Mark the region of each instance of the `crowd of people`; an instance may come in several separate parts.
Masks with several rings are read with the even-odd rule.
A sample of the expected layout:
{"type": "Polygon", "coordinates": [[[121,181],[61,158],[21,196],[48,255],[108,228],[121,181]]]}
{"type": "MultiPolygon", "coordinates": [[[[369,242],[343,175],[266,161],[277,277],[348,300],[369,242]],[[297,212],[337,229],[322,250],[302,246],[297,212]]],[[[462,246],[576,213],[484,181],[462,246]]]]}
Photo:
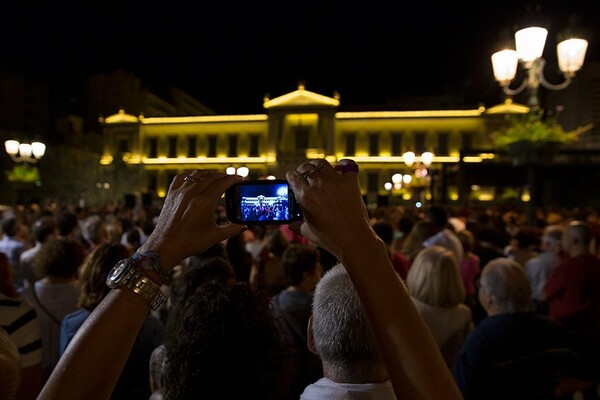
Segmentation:
{"type": "Polygon", "coordinates": [[[251,204],[247,203],[241,205],[241,211],[244,221],[279,221],[289,219],[289,212],[287,206],[285,206],[280,202],[270,204],[251,204]]]}
{"type": "Polygon", "coordinates": [[[436,204],[417,210],[400,207],[365,208],[358,183],[358,165],[347,159],[333,166],[324,160],[309,160],[286,174],[306,219],[287,225],[236,225],[224,219],[221,194],[242,178],[197,170],[176,176],[160,209],[128,209],[120,205],[93,210],[48,207],[8,210],[1,217],[0,261],[0,398],[15,399],[217,399],[240,398],[289,399],[520,399],[571,399],[577,393],[585,399],[600,399],[600,223],[595,210],[553,210],[540,215],[534,228],[515,209],[456,209],[436,204]],[[105,283],[119,261],[127,259],[134,274],[112,291],[105,283]],[[156,285],[165,295],[166,301],[157,306],[149,294],[156,285]]]}

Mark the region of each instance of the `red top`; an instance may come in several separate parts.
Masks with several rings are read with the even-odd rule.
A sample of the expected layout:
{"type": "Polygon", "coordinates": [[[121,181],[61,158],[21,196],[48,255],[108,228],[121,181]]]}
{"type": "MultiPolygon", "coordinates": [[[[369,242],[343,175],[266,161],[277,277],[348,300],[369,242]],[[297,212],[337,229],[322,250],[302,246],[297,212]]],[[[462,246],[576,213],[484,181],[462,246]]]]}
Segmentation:
{"type": "Polygon", "coordinates": [[[390,256],[393,267],[396,272],[402,279],[402,280],[406,281],[407,276],[410,265],[408,258],[403,254],[397,251],[392,251],[390,256]]]}
{"type": "Polygon", "coordinates": [[[474,254],[469,254],[464,256],[460,264],[460,270],[465,290],[465,295],[476,295],[475,279],[479,276],[480,272],[480,257],[474,254]]]}
{"type": "Polygon", "coordinates": [[[600,259],[592,254],[586,254],[567,259],[558,265],[549,276],[544,288],[550,307],[549,311],[550,317],[564,324],[585,338],[600,346],[600,259]]]}

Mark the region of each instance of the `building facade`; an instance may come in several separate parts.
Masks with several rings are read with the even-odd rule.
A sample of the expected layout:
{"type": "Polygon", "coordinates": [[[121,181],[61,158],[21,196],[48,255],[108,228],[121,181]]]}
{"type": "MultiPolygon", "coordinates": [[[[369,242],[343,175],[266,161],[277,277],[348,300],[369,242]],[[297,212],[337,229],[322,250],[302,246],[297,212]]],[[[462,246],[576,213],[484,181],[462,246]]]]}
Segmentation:
{"type": "Polygon", "coordinates": [[[527,107],[509,102],[496,107],[459,110],[339,112],[340,101],[337,96],[330,97],[312,92],[300,84],[296,91],[272,99],[264,98],[264,114],[244,115],[216,115],[173,117],[147,117],[128,114],[123,110],[103,120],[102,128],[105,141],[101,163],[106,169],[133,168],[143,171],[144,178],[137,187],[123,188],[139,196],[144,193],[159,197],[165,196],[170,180],[178,173],[197,168],[225,172],[228,167],[248,167],[250,178],[283,177],[286,171],[311,158],[325,158],[332,162],[344,158],[352,158],[361,165],[360,184],[369,205],[429,200],[458,201],[472,192],[453,169],[458,165],[498,161],[489,134],[503,124],[507,115],[529,112],[527,107]],[[420,154],[433,152],[432,164],[427,167],[428,177],[419,177],[414,174],[423,161],[420,154]],[[413,176],[411,183],[405,182],[388,187],[396,173],[413,176]],[[408,167],[406,156],[407,151],[415,152],[415,163],[408,167]]]}

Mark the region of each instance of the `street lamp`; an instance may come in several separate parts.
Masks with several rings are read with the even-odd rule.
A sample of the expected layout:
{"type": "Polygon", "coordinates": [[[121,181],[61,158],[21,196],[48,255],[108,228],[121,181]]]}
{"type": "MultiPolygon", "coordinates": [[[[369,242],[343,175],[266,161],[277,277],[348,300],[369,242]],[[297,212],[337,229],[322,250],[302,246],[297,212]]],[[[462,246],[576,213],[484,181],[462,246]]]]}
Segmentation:
{"type": "Polygon", "coordinates": [[[43,143],[38,141],[30,143],[21,143],[16,140],[7,140],[5,143],[5,149],[7,153],[15,162],[37,163],[45,154],[46,145],[43,143]]]}
{"type": "Polygon", "coordinates": [[[433,161],[434,155],[433,153],[428,151],[422,153],[419,157],[418,163],[416,154],[412,151],[408,151],[403,154],[403,158],[404,162],[408,167],[412,167],[417,162],[415,167],[415,177],[419,179],[424,178],[428,175],[428,169],[431,165],[433,161]]]}
{"type": "Polygon", "coordinates": [[[237,175],[242,177],[245,178],[249,175],[249,168],[243,166],[236,169],[235,167],[231,166],[226,169],[226,174],[231,175],[237,175]]]}
{"type": "Polygon", "coordinates": [[[557,51],[559,68],[563,74],[565,81],[560,84],[552,84],[545,79],[543,71],[546,62],[542,55],[548,32],[545,28],[537,27],[532,27],[519,30],[515,34],[516,50],[504,50],[494,53],[491,57],[494,75],[506,94],[512,96],[521,93],[525,88],[529,88],[529,96],[528,105],[532,107],[539,107],[538,90],[540,85],[551,90],[560,90],[567,87],[576,73],[583,65],[588,44],[587,40],[579,38],[571,38],[560,42],[557,46],[557,51]],[[528,76],[517,89],[510,89],[510,82],[515,78],[519,61],[527,71],[528,76]]]}

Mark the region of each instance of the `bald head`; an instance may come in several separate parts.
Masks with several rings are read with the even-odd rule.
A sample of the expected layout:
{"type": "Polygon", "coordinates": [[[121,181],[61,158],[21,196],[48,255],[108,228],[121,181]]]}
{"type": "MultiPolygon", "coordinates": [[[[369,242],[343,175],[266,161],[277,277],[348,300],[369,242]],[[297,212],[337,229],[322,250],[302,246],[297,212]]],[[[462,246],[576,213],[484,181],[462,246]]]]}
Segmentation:
{"type": "Polygon", "coordinates": [[[589,248],[592,238],[591,230],[588,224],[584,221],[572,221],[567,224],[562,237],[562,245],[564,250],[571,258],[581,254],[586,254],[589,252],[589,248]]]}
{"type": "Polygon", "coordinates": [[[531,307],[531,289],[529,281],[522,267],[514,261],[507,258],[498,258],[489,262],[485,267],[480,281],[482,294],[484,298],[482,302],[489,315],[507,313],[512,313],[529,311],[531,307]]]}

